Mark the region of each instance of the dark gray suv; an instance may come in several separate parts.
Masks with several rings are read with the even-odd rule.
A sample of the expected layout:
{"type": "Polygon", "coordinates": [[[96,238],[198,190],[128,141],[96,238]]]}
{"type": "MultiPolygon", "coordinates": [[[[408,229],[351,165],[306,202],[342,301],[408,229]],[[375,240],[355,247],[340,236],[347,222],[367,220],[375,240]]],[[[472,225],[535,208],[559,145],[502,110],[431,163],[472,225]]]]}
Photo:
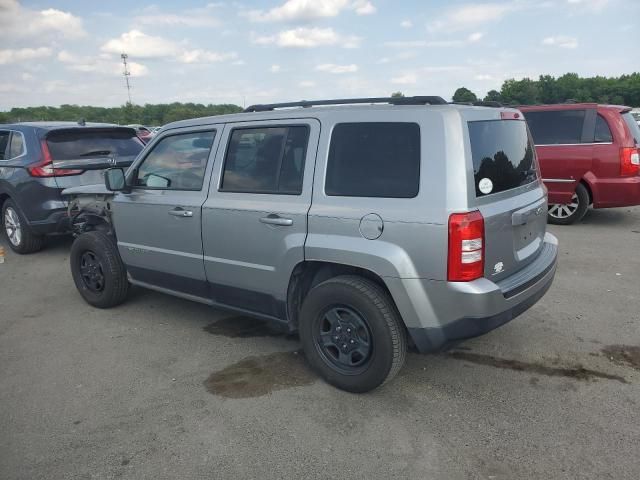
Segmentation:
{"type": "Polygon", "coordinates": [[[69,255],[76,288],[88,303],[104,309],[125,301],[130,283],[211,305],[264,318],[299,334],[308,361],[324,379],[342,389],[357,392],[370,390],[393,378],[402,365],[409,341],[421,352],[439,350],[502,325],[525,311],[545,294],[555,275],[558,241],[546,231],[547,193],[539,174],[534,148],[521,112],[513,109],[450,105],[437,96],[394,99],[339,100],[256,106],[244,113],[177,122],[163,128],[126,173],[121,169],[108,169],[103,186],[68,188],[77,237],[69,255]]]}
{"type": "Polygon", "coordinates": [[[101,182],[104,168],[119,166],[128,167],[143,148],[142,142],[138,139],[134,130],[107,124],[91,124],[67,122],[35,122],[0,125],[0,210],[2,214],[0,221],[11,248],[19,254],[32,253],[43,247],[45,235],[68,232],[70,225],[65,202],[60,193],[64,188],[101,182]]]}

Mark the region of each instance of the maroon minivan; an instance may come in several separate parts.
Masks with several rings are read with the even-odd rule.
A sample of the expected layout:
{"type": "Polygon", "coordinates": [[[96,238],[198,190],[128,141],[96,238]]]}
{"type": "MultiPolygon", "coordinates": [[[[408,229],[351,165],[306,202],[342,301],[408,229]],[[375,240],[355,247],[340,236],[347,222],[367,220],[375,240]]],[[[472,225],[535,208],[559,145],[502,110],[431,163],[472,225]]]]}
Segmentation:
{"type": "Polygon", "coordinates": [[[567,225],[583,219],[590,204],[595,208],[619,207],[640,205],[640,128],[633,117],[629,107],[588,103],[569,103],[553,105],[525,106],[519,107],[525,116],[535,144],[543,180],[549,191],[549,207],[548,218],[550,223],[567,225]]]}

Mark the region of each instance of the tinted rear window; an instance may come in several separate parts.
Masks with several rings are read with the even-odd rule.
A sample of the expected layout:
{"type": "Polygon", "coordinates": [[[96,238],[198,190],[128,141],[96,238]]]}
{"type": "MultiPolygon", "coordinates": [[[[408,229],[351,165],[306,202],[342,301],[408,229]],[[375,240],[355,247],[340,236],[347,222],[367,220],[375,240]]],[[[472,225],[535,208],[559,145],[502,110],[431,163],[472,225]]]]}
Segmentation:
{"type": "Polygon", "coordinates": [[[369,123],[345,123],[336,125],[332,135],[328,160],[325,191],[328,196],[379,197],[394,198],[411,198],[416,196],[419,188],[420,166],[420,130],[418,124],[410,123],[373,122],[369,123]]]}
{"type": "Polygon", "coordinates": [[[476,193],[478,197],[511,189],[528,184],[537,179],[537,172],[533,145],[529,137],[525,122],[511,120],[469,121],[469,131],[475,179],[476,193]]]}
{"type": "Polygon", "coordinates": [[[635,119],[630,112],[622,113],[622,117],[623,117],[632,135],[635,140],[637,145],[640,145],[640,127],[635,119]]]}
{"type": "Polygon", "coordinates": [[[79,130],[71,131],[50,132],[47,137],[47,144],[54,160],[62,160],[79,159],[84,157],[117,156],[135,156],[143,149],[143,145],[138,139],[133,131],[123,130],[79,130]]]}
{"type": "Polygon", "coordinates": [[[585,110],[560,110],[556,111],[538,111],[524,112],[531,134],[536,145],[571,144],[576,144],[581,143],[585,114],[585,110]]]}

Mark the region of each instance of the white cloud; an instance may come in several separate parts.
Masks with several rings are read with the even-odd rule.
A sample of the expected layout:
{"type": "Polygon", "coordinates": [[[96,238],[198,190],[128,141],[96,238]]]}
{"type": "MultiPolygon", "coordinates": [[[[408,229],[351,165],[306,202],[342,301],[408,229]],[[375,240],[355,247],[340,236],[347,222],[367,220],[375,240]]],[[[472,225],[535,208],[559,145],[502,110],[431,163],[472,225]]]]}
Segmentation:
{"type": "Polygon", "coordinates": [[[464,39],[433,40],[388,41],[383,44],[388,47],[408,49],[412,48],[433,47],[459,47],[479,42],[484,37],[484,33],[480,32],[476,32],[469,35],[464,39]]]}
{"type": "Polygon", "coordinates": [[[327,64],[323,64],[316,66],[315,70],[335,74],[353,73],[358,71],[358,66],[354,64],[344,65],[340,65],[328,63],[327,64]]]}
{"type": "Polygon", "coordinates": [[[260,45],[267,45],[274,44],[280,47],[311,48],[315,47],[339,45],[345,48],[357,48],[361,42],[360,38],[353,36],[344,36],[336,32],[331,28],[312,28],[301,27],[293,29],[282,31],[274,35],[268,36],[254,37],[253,42],[260,45]]]}
{"type": "Polygon", "coordinates": [[[40,47],[38,48],[34,48],[10,49],[0,50],[0,65],[14,63],[41,58],[49,57],[53,54],[51,48],[45,47],[40,47]]]}
{"type": "Polygon", "coordinates": [[[476,28],[481,25],[501,20],[506,15],[511,12],[521,8],[521,2],[512,2],[473,4],[467,4],[451,9],[440,18],[432,22],[428,26],[429,30],[434,31],[458,31],[472,28],[476,28]]]}
{"type": "Polygon", "coordinates": [[[307,81],[301,81],[298,85],[303,88],[311,88],[316,86],[316,84],[315,82],[306,80],[307,81]]]}
{"type": "Polygon", "coordinates": [[[369,0],[287,0],[281,5],[266,11],[264,10],[250,10],[245,14],[253,22],[289,22],[302,21],[306,22],[324,18],[337,17],[343,10],[350,10],[354,11],[359,15],[368,15],[377,12],[375,7],[369,0]]]}
{"type": "Polygon", "coordinates": [[[417,83],[418,79],[417,75],[414,73],[407,73],[400,76],[391,79],[391,83],[401,85],[412,85],[417,83]]]}
{"type": "Polygon", "coordinates": [[[188,50],[172,41],[161,37],[148,35],[138,30],[134,30],[124,33],[119,37],[108,41],[101,47],[102,52],[106,53],[117,54],[126,53],[131,57],[144,59],[153,58],[166,58],[175,60],[179,62],[188,64],[205,63],[212,63],[230,60],[237,59],[238,55],[234,52],[228,52],[222,53],[199,49],[188,50]]]}
{"type": "Polygon", "coordinates": [[[220,20],[207,14],[202,15],[194,14],[188,14],[182,15],[178,14],[158,13],[156,14],[144,15],[135,18],[135,22],[140,25],[161,26],[166,26],[171,27],[176,26],[195,27],[216,27],[221,25],[220,20]]]}
{"type": "MultiPolygon", "coordinates": [[[[79,56],[62,49],[58,54],[56,59],[66,65],[69,70],[87,73],[96,73],[106,75],[122,75],[122,65],[119,60],[110,57],[106,58],[102,56],[97,57],[93,56],[79,56]]],[[[146,66],[136,62],[128,62],[128,67],[132,77],[139,77],[147,75],[149,71],[146,66]]]]}
{"type": "Polygon", "coordinates": [[[403,28],[412,28],[413,26],[413,22],[410,20],[405,20],[401,22],[400,25],[403,28]]]}
{"type": "Polygon", "coordinates": [[[17,0],[0,0],[0,30],[5,38],[17,37],[21,38],[30,37],[40,39],[44,36],[52,35],[67,38],[77,38],[86,36],[86,32],[83,27],[82,19],[68,12],[52,8],[41,10],[35,10],[21,6],[17,0]]]}
{"type": "Polygon", "coordinates": [[[484,33],[480,32],[476,32],[471,34],[470,34],[467,39],[469,43],[476,43],[481,40],[484,36],[484,33]]]}
{"type": "Polygon", "coordinates": [[[236,59],[237,55],[235,52],[221,53],[199,49],[189,50],[183,52],[175,58],[180,62],[189,64],[200,63],[213,63],[236,59]]]}
{"type": "Polygon", "coordinates": [[[473,77],[477,80],[482,81],[488,81],[493,80],[493,76],[488,74],[478,74],[473,77]]]}
{"type": "Polygon", "coordinates": [[[548,46],[556,46],[561,48],[574,49],[578,47],[578,41],[576,38],[562,35],[557,36],[553,36],[547,37],[542,40],[542,44],[548,46]]]}
{"type": "Polygon", "coordinates": [[[281,66],[279,65],[273,64],[275,65],[271,65],[270,70],[271,73],[279,73],[281,70],[281,66]]]}

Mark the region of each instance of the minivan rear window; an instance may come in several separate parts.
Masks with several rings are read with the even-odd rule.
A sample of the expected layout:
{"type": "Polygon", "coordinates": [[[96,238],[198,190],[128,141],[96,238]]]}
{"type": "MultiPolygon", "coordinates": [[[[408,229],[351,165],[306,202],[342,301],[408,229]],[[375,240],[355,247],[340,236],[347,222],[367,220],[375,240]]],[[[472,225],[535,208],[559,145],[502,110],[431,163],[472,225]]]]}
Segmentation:
{"type": "Polygon", "coordinates": [[[509,120],[488,120],[468,122],[475,180],[476,196],[479,197],[512,189],[531,183],[538,178],[534,149],[525,121],[509,120]]]}
{"type": "Polygon", "coordinates": [[[524,112],[525,117],[532,135],[535,145],[579,144],[582,140],[582,135],[585,117],[585,109],[581,110],[532,111],[528,112],[524,112]]]}
{"type": "Polygon", "coordinates": [[[144,146],[132,130],[124,129],[79,129],[71,130],[52,131],[47,136],[47,144],[53,160],[66,160],[106,156],[115,156],[120,157],[135,156],[142,150],[144,146]]]}

